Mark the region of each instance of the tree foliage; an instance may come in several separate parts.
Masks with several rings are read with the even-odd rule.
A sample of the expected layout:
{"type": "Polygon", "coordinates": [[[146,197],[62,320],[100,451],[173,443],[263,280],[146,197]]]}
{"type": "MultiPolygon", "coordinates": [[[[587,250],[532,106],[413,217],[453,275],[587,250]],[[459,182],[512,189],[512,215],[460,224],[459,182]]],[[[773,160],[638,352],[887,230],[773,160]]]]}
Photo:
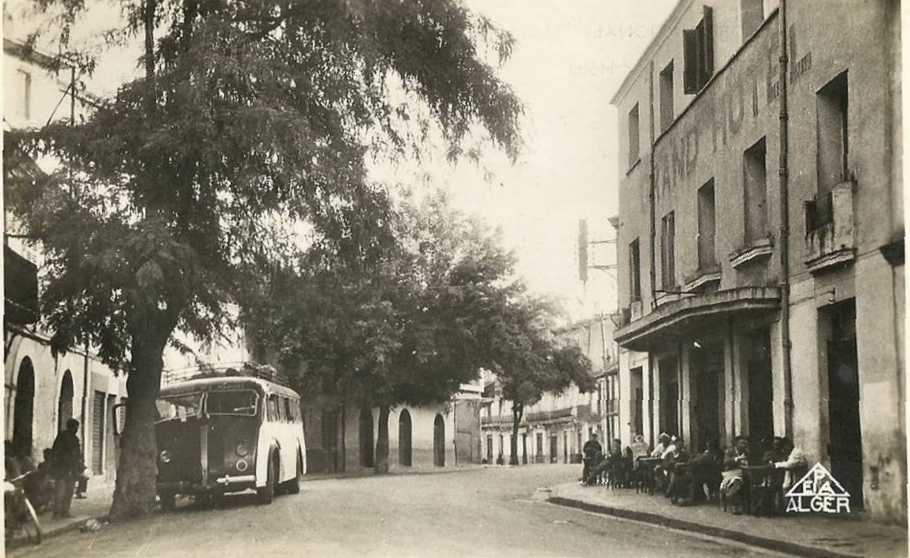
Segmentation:
{"type": "MultiPolygon", "coordinates": [[[[41,129],[8,133],[3,150],[9,156],[52,156],[61,162],[58,172],[38,181],[20,180],[5,171],[7,204],[48,254],[41,310],[53,332],[56,351],[88,339],[112,365],[128,361],[130,402],[112,513],[114,519],[147,513],[154,503],[155,442],[151,424],[160,380],[162,351],[177,327],[201,340],[212,339],[230,320],[225,307],[249,291],[242,287],[284,260],[295,241],[295,224],[306,222],[321,235],[346,234],[350,219],[364,219],[365,209],[383,207],[384,192],[366,183],[365,156],[378,146],[400,150],[421,141],[401,126],[411,108],[393,97],[393,90],[425,105],[454,151],[474,127],[486,129],[492,142],[515,154],[520,103],[478,51],[485,44],[507,56],[512,39],[452,0],[393,2],[366,0],[295,1],[149,0],[124,2],[122,35],[142,38],[144,74],[123,86],[81,125],[53,124],[41,129]]],[[[64,40],[86,6],[82,0],[37,0],[39,5],[62,12],[64,40]]],[[[382,215],[365,218],[377,223],[382,215]]]]}

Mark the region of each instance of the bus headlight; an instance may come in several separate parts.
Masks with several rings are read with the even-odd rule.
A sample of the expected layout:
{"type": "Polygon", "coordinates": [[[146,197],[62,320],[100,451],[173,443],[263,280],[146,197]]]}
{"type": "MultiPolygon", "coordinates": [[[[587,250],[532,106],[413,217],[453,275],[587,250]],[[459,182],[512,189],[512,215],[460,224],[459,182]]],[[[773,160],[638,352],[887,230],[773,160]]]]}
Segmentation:
{"type": "Polygon", "coordinates": [[[166,450],[162,450],[159,455],[159,459],[162,463],[167,464],[171,462],[171,457],[168,451],[166,450]]]}
{"type": "Polygon", "coordinates": [[[237,471],[242,473],[246,471],[248,468],[248,464],[244,459],[240,459],[236,462],[235,466],[237,470],[237,471]]]}
{"type": "Polygon", "coordinates": [[[236,454],[241,457],[246,457],[249,453],[249,449],[246,442],[242,441],[237,444],[235,450],[236,454]]]}

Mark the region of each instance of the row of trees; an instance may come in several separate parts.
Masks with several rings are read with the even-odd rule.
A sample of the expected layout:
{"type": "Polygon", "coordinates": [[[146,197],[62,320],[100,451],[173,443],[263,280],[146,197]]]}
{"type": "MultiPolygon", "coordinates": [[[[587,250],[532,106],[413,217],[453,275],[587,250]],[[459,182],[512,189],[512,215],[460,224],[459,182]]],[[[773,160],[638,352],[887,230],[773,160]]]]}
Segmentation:
{"type": "MultiPolygon", "coordinates": [[[[486,46],[506,59],[513,39],[454,0],[401,2],[274,0],[134,0],[122,2],[125,23],[112,40],[142,40],[141,76],[125,84],[82,123],[61,123],[6,135],[5,158],[51,156],[61,162],[58,172],[33,181],[4,167],[6,203],[46,252],[41,307],[56,352],[89,342],[109,365],[126,371],[129,402],[111,518],[120,519],[146,514],[154,507],[157,452],[153,426],[164,352],[178,329],[204,341],[235,325],[227,304],[240,304],[244,324],[268,352],[324,391],[369,396],[386,417],[391,404],[444,398],[484,365],[500,374],[508,397],[525,402],[580,375],[586,364],[580,355],[557,347],[544,335],[547,310],[510,279],[511,261],[488,232],[454,215],[438,197],[418,210],[413,203],[394,203],[388,191],[367,181],[366,157],[379,150],[401,153],[420,146],[424,136],[401,126],[414,106],[400,104],[401,97],[422,106],[456,155],[469,133],[484,131],[490,142],[515,155],[521,104],[479,52],[486,46]],[[299,248],[301,222],[311,230],[305,251],[299,248]]],[[[81,0],[36,0],[36,6],[58,16],[63,47],[87,5],[81,0]]],[[[379,463],[387,463],[387,428],[380,419],[379,463]]],[[[72,59],[92,68],[92,59],[77,52],[72,59]]]]}

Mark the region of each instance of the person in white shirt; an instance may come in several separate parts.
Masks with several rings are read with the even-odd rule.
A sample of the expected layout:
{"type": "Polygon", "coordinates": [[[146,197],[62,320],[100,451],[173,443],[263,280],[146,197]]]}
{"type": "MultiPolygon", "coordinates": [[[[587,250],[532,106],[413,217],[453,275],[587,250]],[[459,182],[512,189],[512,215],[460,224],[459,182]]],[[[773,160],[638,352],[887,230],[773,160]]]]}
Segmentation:
{"type": "Polygon", "coordinates": [[[670,442],[670,436],[666,433],[661,433],[658,438],[658,442],[654,449],[651,453],[651,457],[655,457],[660,458],[664,453],[666,449],[670,442]]]}
{"type": "Polygon", "coordinates": [[[782,451],[788,455],[787,459],[783,461],[775,462],[773,466],[777,469],[785,469],[785,474],[783,484],[783,489],[785,493],[798,479],[794,478],[798,470],[803,469],[809,464],[801,448],[796,447],[787,437],[782,437],[780,442],[782,451]]]}

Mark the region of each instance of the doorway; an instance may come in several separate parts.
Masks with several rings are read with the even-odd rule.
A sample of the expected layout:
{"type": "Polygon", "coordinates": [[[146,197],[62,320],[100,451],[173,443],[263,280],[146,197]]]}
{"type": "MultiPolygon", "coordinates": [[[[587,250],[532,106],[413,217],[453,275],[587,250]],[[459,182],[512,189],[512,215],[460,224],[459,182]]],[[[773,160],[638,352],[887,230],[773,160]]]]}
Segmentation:
{"type": "Polygon", "coordinates": [[[22,360],[20,365],[16,383],[16,391],[14,403],[13,438],[12,443],[16,453],[31,456],[33,444],[33,432],[35,381],[33,365],[31,359],[27,357],[22,360]]]}
{"type": "Polygon", "coordinates": [[[363,467],[373,467],[374,463],[373,436],[373,418],[371,409],[365,407],[361,409],[359,423],[360,459],[360,465],[363,467]]]}
{"type": "Polygon", "coordinates": [[[862,437],[860,425],[860,401],[855,324],[855,302],[850,300],[824,310],[830,322],[830,335],[827,345],[829,395],[828,399],[829,421],[829,453],[832,474],[850,494],[852,509],[863,509],[863,482],[862,437]]]}
{"type": "Polygon", "coordinates": [[[522,433],[522,464],[528,464],[527,447],[527,433],[522,433]]]}
{"type": "Polygon", "coordinates": [[[749,428],[749,436],[753,452],[758,456],[770,442],[774,435],[773,422],[773,400],[772,369],[770,347],[770,332],[766,329],[760,329],[748,335],[749,352],[747,366],[748,372],[749,408],[748,412],[749,428]]]}
{"type": "Polygon", "coordinates": [[[408,409],[403,409],[399,416],[399,431],[398,435],[399,453],[399,464],[408,467],[412,466],[412,424],[410,415],[408,409]]]}
{"type": "Polygon", "coordinates": [[[439,414],[437,414],[434,421],[434,434],[433,438],[434,456],[434,465],[441,467],[445,466],[445,425],[443,417],[439,414]]]}
{"type": "Polygon", "coordinates": [[[550,435],[550,463],[556,463],[558,459],[558,439],[556,435],[550,435]]]}
{"type": "Polygon", "coordinates": [[[694,382],[695,402],[695,430],[691,436],[695,449],[703,449],[709,441],[718,444],[720,439],[721,410],[720,401],[720,379],[723,373],[723,344],[709,344],[700,347],[695,345],[690,353],[690,365],[691,375],[694,382]]]}
{"type": "Polygon", "coordinates": [[[676,355],[659,360],[660,393],[660,430],[671,435],[679,435],[679,421],[678,410],[679,388],[676,355]]]}

